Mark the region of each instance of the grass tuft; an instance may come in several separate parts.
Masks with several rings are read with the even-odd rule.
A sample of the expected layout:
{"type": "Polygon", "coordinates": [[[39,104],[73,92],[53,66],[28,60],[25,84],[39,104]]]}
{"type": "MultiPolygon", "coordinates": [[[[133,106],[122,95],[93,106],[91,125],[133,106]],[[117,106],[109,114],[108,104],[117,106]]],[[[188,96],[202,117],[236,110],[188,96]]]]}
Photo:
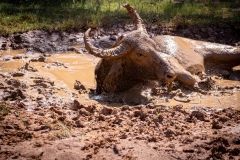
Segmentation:
{"type": "Polygon", "coordinates": [[[2,104],[0,108],[1,108],[2,116],[4,116],[8,115],[9,111],[8,107],[7,109],[6,106],[2,104]]]}

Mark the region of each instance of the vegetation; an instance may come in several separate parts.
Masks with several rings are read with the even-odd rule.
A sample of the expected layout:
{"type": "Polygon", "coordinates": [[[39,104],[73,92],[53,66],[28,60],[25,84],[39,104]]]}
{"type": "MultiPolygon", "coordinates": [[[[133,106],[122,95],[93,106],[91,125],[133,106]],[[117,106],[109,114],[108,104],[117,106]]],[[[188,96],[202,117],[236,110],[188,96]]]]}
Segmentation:
{"type": "Polygon", "coordinates": [[[0,107],[2,114],[2,116],[4,116],[8,115],[9,111],[8,107],[7,109],[6,106],[3,104],[1,104],[0,107]]]}
{"type": "Polygon", "coordinates": [[[155,24],[183,26],[194,25],[213,25],[226,24],[239,26],[240,18],[240,0],[181,0],[122,0],[2,0],[0,3],[0,35],[6,35],[17,32],[23,32],[34,29],[53,30],[65,30],[86,28],[91,27],[112,26],[113,24],[130,22],[130,19],[122,5],[122,4],[129,3],[136,8],[146,23],[151,23],[155,24]]]}

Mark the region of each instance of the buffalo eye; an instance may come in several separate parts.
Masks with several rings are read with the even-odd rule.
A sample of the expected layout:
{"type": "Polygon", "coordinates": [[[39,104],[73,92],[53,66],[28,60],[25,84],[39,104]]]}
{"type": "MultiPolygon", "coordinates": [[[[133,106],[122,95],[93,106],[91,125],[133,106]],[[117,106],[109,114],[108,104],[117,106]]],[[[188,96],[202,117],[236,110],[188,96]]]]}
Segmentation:
{"type": "Polygon", "coordinates": [[[136,56],[138,57],[142,57],[144,55],[141,53],[137,53],[136,56]]]}

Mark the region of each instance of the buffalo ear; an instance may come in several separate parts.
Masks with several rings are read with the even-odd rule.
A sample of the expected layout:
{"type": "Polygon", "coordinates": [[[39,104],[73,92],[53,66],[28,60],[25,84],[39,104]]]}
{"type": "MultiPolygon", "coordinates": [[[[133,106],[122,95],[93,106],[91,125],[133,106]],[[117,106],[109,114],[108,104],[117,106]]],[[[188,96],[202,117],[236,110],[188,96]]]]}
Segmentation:
{"type": "Polygon", "coordinates": [[[108,92],[116,92],[119,88],[121,85],[119,79],[120,81],[120,76],[121,76],[123,72],[123,68],[122,66],[123,62],[122,59],[119,59],[114,62],[110,70],[103,83],[104,87],[104,89],[108,92]]]}

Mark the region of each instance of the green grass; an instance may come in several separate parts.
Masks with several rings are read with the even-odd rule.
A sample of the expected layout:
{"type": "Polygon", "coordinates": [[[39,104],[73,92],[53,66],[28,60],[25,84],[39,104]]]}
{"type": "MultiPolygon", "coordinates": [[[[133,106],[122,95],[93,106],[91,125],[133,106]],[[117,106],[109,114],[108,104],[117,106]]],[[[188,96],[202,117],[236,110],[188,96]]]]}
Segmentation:
{"type": "Polygon", "coordinates": [[[9,111],[8,107],[7,109],[5,105],[1,104],[0,106],[2,114],[2,116],[4,116],[8,115],[9,111]]]}
{"type": "MultiPolygon", "coordinates": [[[[127,2],[124,0],[87,0],[84,5],[79,2],[71,3],[62,5],[52,6],[42,6],[37,4],[19,5],[0,2],[0,35],[6,35],[19,32],[25,32],[29,30],[37,29],[50,30],[48,31],[57,30],[63,31],[68,30],[77,30],[90,27],[94,28],[99,27],[109,27],[121,23],[121,24],[132,23],[126,11],[121,5],[127,2]]],[[[137,10],[145,22],[145,24],[171,25],[180,26],[199,25],[197,26],[206,25],[219,25],[226,24],[234,26],[240,26],[240,0],[233,0],[227,1],[221,0],[217,3],[214,3],[209,0],[203,0],[199,3],[189,0],[187,0],[183,3],[175,3],[170,0],[129,0],[128,2],[137,10]]]]}

